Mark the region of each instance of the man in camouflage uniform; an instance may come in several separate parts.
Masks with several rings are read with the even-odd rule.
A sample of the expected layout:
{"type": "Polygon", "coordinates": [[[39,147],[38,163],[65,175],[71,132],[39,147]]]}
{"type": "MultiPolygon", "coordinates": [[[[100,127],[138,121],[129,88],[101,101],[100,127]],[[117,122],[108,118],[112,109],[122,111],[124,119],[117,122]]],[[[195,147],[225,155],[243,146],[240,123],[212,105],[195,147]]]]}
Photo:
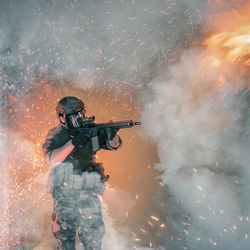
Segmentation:
{"type": "Polygon", "coordinates": [[[121,146],[122,142],[121,138],[116,134],[117,130],[109,129],[101,130],[96,137],[91,137],[87,134],[80,133],[77,135],[72,136],[69,132],[71,128],[81,127],[86,120],[85,114],[84,103],[76,97],[69,96],[59,100],[56,110],[60,125],[50,130],[43,145],[46,161],[50,166],[49,184],[48,186],[54,200],[54,204],[52,217],[53,223],[53,233],[58,241],[58,249],[67,250],[75,250],[75,245],[76,231],[85,250],[101,250],[102,240],[105,230],[102,215],[101,201],[99,196],[103,194],[105,186],[105,182],[109,177],[104,175],[104,170],[101,164],[95,162],[95,154],[99,149],[116,150],[121,146]]]}

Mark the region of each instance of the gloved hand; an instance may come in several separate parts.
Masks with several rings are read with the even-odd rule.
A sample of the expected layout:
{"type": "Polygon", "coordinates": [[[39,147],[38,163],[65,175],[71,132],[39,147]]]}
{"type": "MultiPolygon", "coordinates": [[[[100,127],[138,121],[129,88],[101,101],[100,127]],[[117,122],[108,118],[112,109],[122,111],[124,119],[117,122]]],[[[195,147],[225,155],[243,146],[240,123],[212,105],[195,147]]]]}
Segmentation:
{"type": "Polygon", "coordinates": [[[98,133],[99,141],[101,147],[106,149],[107,148],[106,145],[107,141],[109,141],[113,140],[116,135],[118,130],[120,129],[118,128],[104,128],[106,129],[102,128],[104,129],[100,129],[98,133]]]}
{"type": "Polygon", "coordinates": [[[116,127],[112,128],[107,128],[107,139],[109,140],[113,140],[119,130],[119,128],[114,128],[116,127]]]}
{"type": "Polygon", "coordinates": [[[77,135],[72,138],[72,143],[75,147],[82,146],[86,145],[89,141],[90,139],[90,137],[85,134],[80,133],[80,134],[77,135]]]}

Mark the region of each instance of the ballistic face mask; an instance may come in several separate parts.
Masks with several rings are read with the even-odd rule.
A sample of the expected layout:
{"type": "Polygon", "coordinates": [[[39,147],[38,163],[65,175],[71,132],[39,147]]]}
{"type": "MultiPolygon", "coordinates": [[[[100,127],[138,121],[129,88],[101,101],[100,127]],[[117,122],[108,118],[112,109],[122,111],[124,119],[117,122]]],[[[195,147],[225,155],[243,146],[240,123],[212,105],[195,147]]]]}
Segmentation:
{"type": "Polygon", "coordinates": [[[75,97],[72,96],[68,96],[63,98],[58,102],[56,109],[57,115],[59,119],[60,123],[68,128],[77,128],[82,126],[86,119],[85,115],[86,111],[85,110],[84,103],[79,99],[75,97]],[[60,117],[64,118],[65,122],[64,123],[60,117]]]}
{"type": "Polygon", "coordinates": [[[71,114],[66,115],[65,118],[65,123],[68,128],[77,128],[82,127],[85,121],[86,121],[85,112],[86,111],[82,110],[81,111],[71,114]]]}

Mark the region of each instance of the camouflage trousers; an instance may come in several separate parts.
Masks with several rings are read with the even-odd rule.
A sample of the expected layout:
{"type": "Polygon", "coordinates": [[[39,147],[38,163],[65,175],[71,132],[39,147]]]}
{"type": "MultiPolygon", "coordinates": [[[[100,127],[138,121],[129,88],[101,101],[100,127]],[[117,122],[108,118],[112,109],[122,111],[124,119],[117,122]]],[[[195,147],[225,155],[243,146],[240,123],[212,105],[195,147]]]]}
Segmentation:
{"type": "MultiPolygon", "coordinates": [[[[101,250],[102,240],[105,230],[103,221],[102,216],[102,211],[101,202],[98,196],[87,191],[78,191],[77,198],[71,199],[63,197],[58,198],[54,200],[54,205],[52,217],[53,223],[52,227],[54,236],[58,241],[58,249],[65,250],[75,250],[76,232],[78,235],[79,239],[85,250],[101,250]]],[[[76,193],[73,194],[76,196],[76,193]]]]}
{"type": "Polygon", "coordinates": [[[51,169],[51,174],[49,180],[50,189],[54,200],[54,204],[52,217],[53,223],[53,233],[58,241],[58,249],[65,250],[75,250],[76,232],[78,235],[79,239],[85,250],[101,250],[102,240],[105,231],[102,216],[101,200],[98,196],[103,194],[106,184],[101,179],[101,175],[96,172],[82,172],[81,169],[76,168],[73,164],[66,163],[64,164],[59,164],[51,169]]]}
{"type": "Polygon", "coordinates": [[[58,249],[65,250],[75,250],[76,232],[78,235],[79,239],[85,250],[101,250],[102,240],[105,230],[102,215],[102,210],[101,201],[98,195],[102,193],[101,189],[103,185],[98,182],[98,186],[92,182],[90,184],[86,183],[84,185],[92,188],[88,189],[77,189],[70,185],[68,185],[64,188],[56,188],[53,193],[54,203],[52,218],[53,222],[52,228],[54,236],[58,241],[58,249]]]}

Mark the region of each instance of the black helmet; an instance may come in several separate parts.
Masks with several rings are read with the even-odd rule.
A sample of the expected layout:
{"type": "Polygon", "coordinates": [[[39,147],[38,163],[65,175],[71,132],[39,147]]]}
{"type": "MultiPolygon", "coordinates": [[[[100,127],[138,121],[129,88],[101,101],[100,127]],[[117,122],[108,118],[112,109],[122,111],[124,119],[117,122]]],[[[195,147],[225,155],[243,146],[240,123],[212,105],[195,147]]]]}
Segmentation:
{"type": "Polygon", "coordinates": [[[58,103],[56,108],[56,112],[59,119],[62,124],[69,128],[80,127],[85,120],[85,109],[83,101],[75,97],[71,96],[69,96],[62,98],[58,103]],[[65,121],[65,123],[59,118],[63,117],[65,121]]]}

